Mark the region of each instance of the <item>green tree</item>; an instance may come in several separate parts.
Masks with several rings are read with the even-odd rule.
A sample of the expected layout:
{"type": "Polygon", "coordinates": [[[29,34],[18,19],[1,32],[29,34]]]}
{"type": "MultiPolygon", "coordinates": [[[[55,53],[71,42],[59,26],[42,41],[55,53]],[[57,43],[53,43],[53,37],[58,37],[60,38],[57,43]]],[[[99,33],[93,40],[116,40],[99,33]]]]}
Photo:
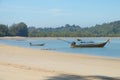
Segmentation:
{"type": "Polygon", "coordinates": [[[8,26],[3,24],[0,24],[0,36],[7,36],[8,34],[8,26]]]}
{"type": "Polygon", "coordinates": [[[23,36],[27,37],[28,35],[28,29],[26,24],[22,22],[21,22],[19,23],[18,23],[16,27],[17,31],[17,36],[23,36]]]}
{"type": "Polygon", "coordinates": [[[14,24],[9,27],[9,33],[8,31],[9,35],[10,36],[17,36],[17,24],[14,24]]]}
{"type": "Polygon", "coordinates": [[[23,36],[27,37],[28,35],[28,29],[26,24],[22,22],[21,22],[17,24],[13,24],[13,25],[9,27],[9,35],[12,36],[23,36]]]}

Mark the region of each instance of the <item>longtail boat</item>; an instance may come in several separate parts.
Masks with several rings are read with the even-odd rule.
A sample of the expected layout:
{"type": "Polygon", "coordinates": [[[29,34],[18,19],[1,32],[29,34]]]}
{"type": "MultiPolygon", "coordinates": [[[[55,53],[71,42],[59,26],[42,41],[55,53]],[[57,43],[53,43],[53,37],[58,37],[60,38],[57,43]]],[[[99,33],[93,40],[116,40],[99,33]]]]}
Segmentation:
{"type": "Polygon", "coordinates": [[[46,43],[36,44],[32,44],[30,41],[29,45],[30,43],[30,46],[44,46],[45,44],[46,43]]]}
{"type": "Polygon", "coordinates": [[[72,48],[76,48],[79,47],[77,48],[88,47],[104,47],[110,40],[109,38],[106,42],[96,43],[82,43],[76,44],[76,42],[72,42],[71,45],[72,48]]]}

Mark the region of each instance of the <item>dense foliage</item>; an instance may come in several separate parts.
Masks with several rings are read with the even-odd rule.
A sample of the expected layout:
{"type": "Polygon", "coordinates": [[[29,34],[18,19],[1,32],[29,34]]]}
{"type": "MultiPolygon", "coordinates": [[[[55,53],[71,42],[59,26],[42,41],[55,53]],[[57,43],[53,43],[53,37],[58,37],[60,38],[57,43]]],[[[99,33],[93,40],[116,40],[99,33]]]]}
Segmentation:
{"type": "Polygon", "coordinates": [[[89,27],[83,28],[79,27],[81,26],[75,25],[71,25],[67,24],[64,26],[59,27],[55,28],[44,28],[28,27],[28,29],[26,24],[22,22],[17,24],[14,24],[8,27],[7,25],[1,24],[0,25],[0,36],[23,36],[27,37],[25,36],[34,37],[108,37],[106,36],[113,37],[120,37],[120,21],[117,21],[109,23],[104,23],[101,25],[97,25],[87,28],[89,27]]]}
{"type": "Polygon", "coordinates": [[[23,36],[27,37],[28,35],[28,29],[26,24],[22,22],[21,22],[17,24],[13,24],[13,25],[9,27],[6,25],[0,24],[0,36],[23,36]]]}
{"type": "Polygon", "coordinates": [[[8,34],[8,26],[3,24],[0,24],[0,36],[7,36],[8,34]]]}
{"type": "Polygon", "coordinates": [[[64,26],[59,27],[55,28],[41,28],[29,27],[29,36],[32,37],[108,37],[106,36],[113,37],[120,37],[120,21],[116,21],[114,22],[108,23],[104,23],[101,25],[97,25],[87,28],[88,27],[84,28],[79,27],[81,26],[75,25],[71,25],[67,24],[64,26]]]}

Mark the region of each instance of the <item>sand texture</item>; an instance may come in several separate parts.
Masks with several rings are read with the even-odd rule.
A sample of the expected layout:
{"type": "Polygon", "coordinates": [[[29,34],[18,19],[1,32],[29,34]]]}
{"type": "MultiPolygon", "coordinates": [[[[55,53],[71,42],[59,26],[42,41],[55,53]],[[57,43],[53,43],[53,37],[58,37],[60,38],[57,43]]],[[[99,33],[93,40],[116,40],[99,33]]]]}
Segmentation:
{"type": "Polygon", "coordinates": [[[44,50],[37,50],[25,48],[11,46],[0,44],[0,80],[120,80],[120,59],[109,58],[85,55],[72,54],[56,52],[44,50]]]}

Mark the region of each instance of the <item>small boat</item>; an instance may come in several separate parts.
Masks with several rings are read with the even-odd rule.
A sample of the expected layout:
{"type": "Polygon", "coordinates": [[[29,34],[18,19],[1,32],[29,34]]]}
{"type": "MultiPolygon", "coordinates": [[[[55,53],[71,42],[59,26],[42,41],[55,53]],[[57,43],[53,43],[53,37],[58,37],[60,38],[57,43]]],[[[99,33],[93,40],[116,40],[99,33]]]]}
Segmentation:
{"type": "Polygon", "coordinates": [[[36,44],[32,44],[30,41],[29,45],[30,43],[30,46],[44,46],[45,44],[46,43],[36,44]]]}
{"type": "Polygon", "coordinates": [[[77,46],[77,48],[88,47],[104,47],[110,40],[109,38],[106,42],[96,43],[82,43],[76,44],[76,42],[72,42],[71,45],[72,48],[76,48],[77,46]]]}

